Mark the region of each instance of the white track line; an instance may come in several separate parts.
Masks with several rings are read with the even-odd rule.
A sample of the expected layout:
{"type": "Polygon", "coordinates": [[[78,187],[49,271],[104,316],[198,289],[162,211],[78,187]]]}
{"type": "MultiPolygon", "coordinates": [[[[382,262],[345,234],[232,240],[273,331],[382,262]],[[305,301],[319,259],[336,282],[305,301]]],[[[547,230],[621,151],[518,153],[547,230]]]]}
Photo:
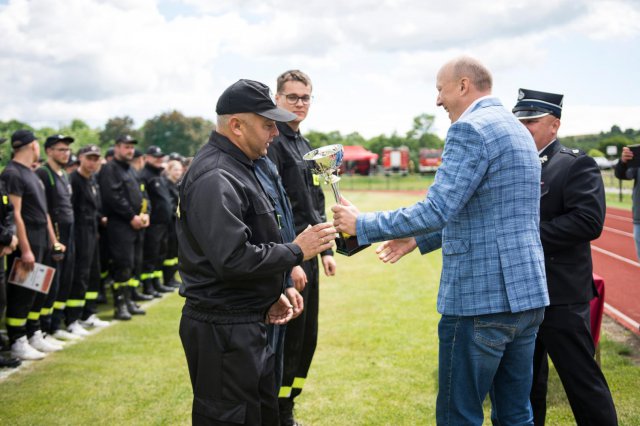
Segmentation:
{"type": "Polygon", "coordinates": [[[640,268],[640,263],[636,262],[614,253],[600,248],[592,244],[591,246],[592,250],[594,250],[603,254],[607,255],[616,259],[627,263],[640,268]]]}
{"type": "Polygon", "coordinates": [[[633,233],[631,233],[623,231],[613,228],[605,226],[604,225],[603,229],[609,232],[610,232],[628,237],[634,238],[633,237],[633,233]]]}
{"type": "Polygon", "coordinates": [[[605,302],[604,305],[605,309],[608,310],[616,316],[620,317],[623,320],[628,323],[637,330],[640,330],[640,324],[637,322],[605,302]]]}
{"type": "Polygon", "coordinates": [[[613,214],[606,214],[606,217],[623,221],[633,223],[632,218],[627,217],[625,216],[621,216],[613,214]]]}

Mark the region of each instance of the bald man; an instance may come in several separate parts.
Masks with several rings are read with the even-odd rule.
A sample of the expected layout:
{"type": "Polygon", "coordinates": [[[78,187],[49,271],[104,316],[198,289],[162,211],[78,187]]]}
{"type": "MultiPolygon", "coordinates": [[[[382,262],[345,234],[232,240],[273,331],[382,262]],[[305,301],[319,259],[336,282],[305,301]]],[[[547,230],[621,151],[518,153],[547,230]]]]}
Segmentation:
{"type": "Polygon", "coordinates": [[[359,245],[388,240],[377,249],[381,261],[394,263],[417,247],[423,255],[442,247],[443,265],[437,307],[442,316],[439,325],[439,389],[436,407],[437,425],[482,424],[484,419],[482,402],[491,391],[493,424],[508,425],[534,424],[529,397],[532,378],[532,363],[536,333],[549,300],[545,279],[544,260],[539,234],[540,164],[534,142],[524,126],[491,95],[492,79],[488,70],[476,60],[463,56],[445,64],[437,75],[437,105],[447,110],[452,124],[447,135],[441,165],[426,198],[412,206],[392,211],[360,214],[353,205],[333,205],[335,229],[357,236],[359,245]]]}

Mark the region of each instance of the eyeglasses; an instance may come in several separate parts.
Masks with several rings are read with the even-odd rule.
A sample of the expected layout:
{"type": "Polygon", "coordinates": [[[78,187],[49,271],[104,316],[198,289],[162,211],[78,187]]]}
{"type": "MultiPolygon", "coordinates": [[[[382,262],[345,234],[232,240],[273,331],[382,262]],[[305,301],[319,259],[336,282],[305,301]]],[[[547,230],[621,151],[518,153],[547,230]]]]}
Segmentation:
{"type": "Polygon", "coordinates": [[[293,94],[283,94],[285,97],[288,104],[293,105],[297,104],[299,100],[302,101],[303,105],[309,105],[314,97],[308,95],[300,96],[293,94]]]}

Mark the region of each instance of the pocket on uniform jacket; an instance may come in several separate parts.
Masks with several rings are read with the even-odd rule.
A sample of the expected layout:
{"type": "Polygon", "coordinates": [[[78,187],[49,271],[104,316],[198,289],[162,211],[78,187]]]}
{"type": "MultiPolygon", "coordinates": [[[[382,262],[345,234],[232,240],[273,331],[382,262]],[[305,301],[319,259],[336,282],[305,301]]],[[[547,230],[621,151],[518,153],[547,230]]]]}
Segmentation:
{"type": "Polygon", "coordinates": [[[268,198],[257,195],[252,197],[252,204],[254,211],[257,215],[266,214],[274,211],[275,209],[273,204],[268,198]]]}
{"type": "Polygon", "coordinates": [[[205,397],[194,396],[193,407],[193,413],[218,421],[239,424],[244,424],[246,415],[246,403],[244,402],[219,400],[205,397]]]}
{"type": "Polygon", "coordinates": [[[447,255],[460,254],[468,252],[469,248],[468,241],[460,239],[454,240],[448,240],[443,242],[442,247],[442,254],[447,255]]]}

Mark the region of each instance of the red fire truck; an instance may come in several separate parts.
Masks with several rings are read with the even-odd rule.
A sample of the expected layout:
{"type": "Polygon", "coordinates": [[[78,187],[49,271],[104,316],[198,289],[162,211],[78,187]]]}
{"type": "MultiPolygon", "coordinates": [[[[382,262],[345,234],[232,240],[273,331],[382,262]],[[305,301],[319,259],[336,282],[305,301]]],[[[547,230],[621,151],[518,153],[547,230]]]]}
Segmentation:
{"type": "Polygon", "coordinates": [[[389,175],[393,173],[400,174],[404,176],[408,174],[409,170],[409,148],[405,146],[399,147],[387,147],[383,148],[383,167],[385,175],[389,175]]]}
{"type": "Polygon", "coordinates": [[[426,173],[434,173],[440,165],[442,161],[442,149],[435,149],[423,148],[420,150],[419,167],[419,172],[424,175],[426,173]]]}

